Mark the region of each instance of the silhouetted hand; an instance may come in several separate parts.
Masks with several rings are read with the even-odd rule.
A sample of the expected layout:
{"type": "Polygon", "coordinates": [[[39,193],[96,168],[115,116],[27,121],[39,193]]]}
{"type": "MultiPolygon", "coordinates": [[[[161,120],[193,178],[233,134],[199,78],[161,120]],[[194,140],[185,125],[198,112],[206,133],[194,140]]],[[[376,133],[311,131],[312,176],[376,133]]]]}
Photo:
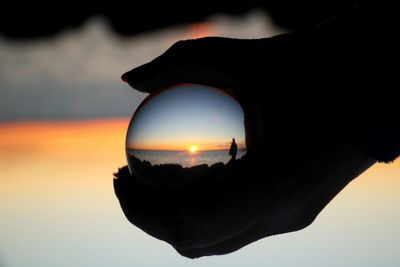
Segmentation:
{"type": "MultiPolygon", "coordinates": [[[[370,113],[359,114],[355,111],[362,106],[357,102],[352,102],[354,91],[349,91],[346,101],[341,98],[349,86],[359,86],[368,91],[371,77],[361,72],[374,63],[374,59],[364,58],[362,62],[357,62],[357,51],[352,51],[353,45],[364,41],[364,37],[347,39],[349,32],[360,30],[355,26],[347,25],[344,33],[340,20],[334,27],[328,26],[301,33],[293,33],[268,39],[252,40],[240,40],[221,38],[208,38],[178,42],[162,55],[154,60],[123,75],[123,79],[136,89],[146,92],[179,83],[195,83],[229,89],[233,91],[244,110],[248,153],[247,163],[231,176],[213,184],[206,182],[184,188],[162,190],[150,187],[131,175],[126,167],[119,170],[114,181],[115,191],[123,210],[129,221],[153,236],[169,243],[182,255],[189,257],[229,253],[261,238],[272,235],[301,229],[310,224],[330,200],[353,179],[376,162],[362,141],[358,142],[353,136],[361,126],[352,129],[353,119],[367,120],[370,113]],[[348,72],[354,67],[365,76],[349,77],[348,72]]],[[[373,79],[378,79],[382,73],[378,71],[373,79]]]]}

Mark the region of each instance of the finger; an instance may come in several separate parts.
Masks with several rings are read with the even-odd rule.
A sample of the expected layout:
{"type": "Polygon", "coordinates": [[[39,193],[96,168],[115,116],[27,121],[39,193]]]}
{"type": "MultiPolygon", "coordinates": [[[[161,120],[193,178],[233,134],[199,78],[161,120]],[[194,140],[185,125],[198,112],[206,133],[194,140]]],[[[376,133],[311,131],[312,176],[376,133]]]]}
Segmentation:
{"type": "Polygon", "coordinates": [[[179,83],[194,83],[222,88],[235,88],[238,83],[238,79],[242,75],[241,71],[256,63],[250,64],[250,60],[254,59],[252,55],[255,51],[251,47],[255,45],[255,40],[244,40],[213,37],[192,40],[180,41],[176,43],[162,55],[150,62],[123,74],[122,79],[128,83],[134,88],[140,91],[147,92],[151,92],[157,89],[179,83]],[[243,54],[247,55],[244,58],[243,54]]]}

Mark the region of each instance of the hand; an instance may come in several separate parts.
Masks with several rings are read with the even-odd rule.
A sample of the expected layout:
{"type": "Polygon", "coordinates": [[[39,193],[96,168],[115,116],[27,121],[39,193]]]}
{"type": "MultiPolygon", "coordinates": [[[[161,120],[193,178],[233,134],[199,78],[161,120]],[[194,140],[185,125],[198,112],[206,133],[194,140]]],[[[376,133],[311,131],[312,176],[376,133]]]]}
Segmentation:
{"type": "Polygon", "coordinates": [[[178,189],[160,190],[147,186],[130,174],[126,167],[119,170],[114,181],[115,193],[128,220],[149,234],[169,243],[182,255],[193,258],[202,256],[229,253],[266,236],[298,230],[310,224],[330,200],[353,179],[376,162],[357,147],[349,136],[338,112],[336,98],[332,97],[335,88],[323,87],[325,76],[320,67],[321,46],[314,44],[319,40],[309,35],[289,34],[269,39],[251,40],[239,40],[220,38],[208,38],[178,42],[165,53],[151,62],[124,74],[122,78],[136,89],[146,92],[178,83],[195,83],[230,89],[235,93],[245,113],[247,146],[249,159],[247,164],[228,177],[215,184],[206,183],[191,187],[178,189]]]}

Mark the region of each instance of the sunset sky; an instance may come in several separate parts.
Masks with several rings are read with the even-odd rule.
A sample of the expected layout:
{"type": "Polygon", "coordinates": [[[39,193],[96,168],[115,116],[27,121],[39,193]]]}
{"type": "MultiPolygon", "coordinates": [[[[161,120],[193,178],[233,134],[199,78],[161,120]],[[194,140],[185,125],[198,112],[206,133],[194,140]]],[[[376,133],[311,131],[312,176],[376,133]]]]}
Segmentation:
{"type": "Polygon", "coordinates": [[[116,264],[121,267],[142,266],[165,267],[214,267],[273,266],[278,267],[301,266],[355,267],[376,266],[394,267],[400,264],[398,252],[400,236],[400,159],[391,164],[377,164],[352,182],[334,198],[309,227],[300,231],[262,239],[230,255],[192,260],[184,258],[166,243],[155,239],[127,221],[115,196],[112,185],[112,173],[126,164],[124,143],[129,118],[100,120],[59,122],[29,122],[3,123],[0,127],[0,267],[85,267],[89,266],[108,267],[116,264]]]}
{"type": "Polygon", "coordinates": [[[160,150],[189,150],[195,147],[199,150],[215,150],[228,149],[233,138],[235,138],[237,143],[244,147],[245,143],[244,123],[243,112],[238,102],[233,98],[220,90],[210,87],[190,85],[181,85],[165,91],[153,98],[140,108],[133,120],[127,138],[127,147],[133,149],[160,150]]]}
{"type": "MultiPolygon", "coordinates": [[[[213,35],[243,38],[257,38],[275,35],[279,32],[265,14],[256,10],[244,17],[213,16],[207,23],[169,28],[130,38],[121,39],[114,35],[103,18],[95,17],[77,30],[66,30],[52,38],[23,42],[13,41],[0,37],[0,267],[108,267],[112,266],[125,267],[139,266],[160,267],[216,267],[271,266],[278,267],[301,266],[354,267],[377,266],[391,267],[400,266],[399,248],[400,244],[400,159],[391,164],[377,164],[349,184],[321,213],[311,225],[304,230],[262,239],[230,255],[192,260],[182,257],[166,243],[152,237],[130,223],[123,213],[113,190],[113,173],[127,164],[125,154],[125,140],[130,117],[146,95],[133,90],[120,80],[121,74],[154,58],[177,40],[213,35]]],[[[211,120],[198,120],[187,114],[191,101],[181,103],[185,113],[176,114],[198,130],[208,129],[212,136],[202,134],[182,145],[183,150],[187,144],[195,143],[200,147],[227,145],[233,137],[240,136],[242,124],[238,122],[237,108],[224,101],[230,112],[215,113],[212,108],[197,115],[210,116],[211,120]]],[[[182,140],[178,133],[187,133],[180,122],[176,135],[166,136],[165,131],[161,141],[180,144],[182,140]]],[[[170,130],[175,121],[161,122],[152,126],[170,130]]]]}

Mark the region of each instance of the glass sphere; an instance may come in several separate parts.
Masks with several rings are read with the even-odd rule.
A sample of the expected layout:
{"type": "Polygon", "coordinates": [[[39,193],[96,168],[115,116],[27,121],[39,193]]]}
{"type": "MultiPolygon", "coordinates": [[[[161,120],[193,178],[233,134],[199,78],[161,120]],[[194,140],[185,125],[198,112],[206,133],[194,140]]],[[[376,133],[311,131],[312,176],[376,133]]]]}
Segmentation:
{"type": "Polygon", "coordinates": [[[215,88],[192,84],[185,84],[172,87],[152,93],[143,101],[134,114],[129,126],[126,139],[126,154],[130,172],[152,186],[160,187],[169,186],[178,186],[203,180],[216,175],[220,175],[227,171],[231,165],[236,165],[246,153],[244,121],[243,111],[239,103],[229,92],[215,88]]]}

